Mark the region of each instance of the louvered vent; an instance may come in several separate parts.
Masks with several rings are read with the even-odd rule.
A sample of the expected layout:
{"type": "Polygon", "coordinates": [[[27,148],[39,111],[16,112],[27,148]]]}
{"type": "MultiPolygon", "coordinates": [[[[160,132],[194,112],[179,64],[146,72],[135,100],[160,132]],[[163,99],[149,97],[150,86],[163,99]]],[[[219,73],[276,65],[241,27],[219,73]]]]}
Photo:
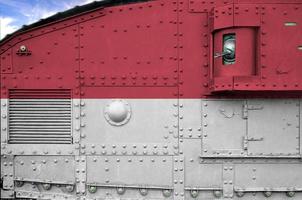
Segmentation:
{"type": "Polygon", "coordinates": [[[68,144],[72,143],[71,128],[71,90],[57,90],[9,90],[9,143],[16,144],[68,144]]]}

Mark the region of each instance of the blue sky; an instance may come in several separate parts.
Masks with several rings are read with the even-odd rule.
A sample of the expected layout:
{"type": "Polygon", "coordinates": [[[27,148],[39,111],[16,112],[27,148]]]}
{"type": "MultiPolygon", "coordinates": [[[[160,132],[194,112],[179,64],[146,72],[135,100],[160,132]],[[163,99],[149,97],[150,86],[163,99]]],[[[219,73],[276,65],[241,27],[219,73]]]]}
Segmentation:
{"type": "Polygon", "coordinates": [[[23,25],[32,23],[39,20],[39,19],[48,17],[60,11],[63,11],[71,8],[77,5],[81,5],[89,3],[95,0],[0,0],[0,39],[6,36],[5,35],[13,32],[18,29],[23,25]]]}

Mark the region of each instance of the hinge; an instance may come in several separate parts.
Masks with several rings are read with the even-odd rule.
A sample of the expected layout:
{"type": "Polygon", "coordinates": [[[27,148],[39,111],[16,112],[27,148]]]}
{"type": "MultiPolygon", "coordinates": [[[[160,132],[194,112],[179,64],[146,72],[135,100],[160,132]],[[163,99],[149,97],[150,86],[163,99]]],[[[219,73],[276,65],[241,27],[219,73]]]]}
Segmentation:
{"type": "Polygon", "coordinates": [[[243,105],[242,118],[244,119],[248,119],[248,105],[246,104],[243,105]]]}
{"type": "Polygon", "coordinates": [[[243,119],[248,119],[248,111],[251,110],[262,110],[263,108],[263,106],[261,105],[251,105],[246,103],[246,104],[243,105],[243,109],[242,116],[243,119]]]}
{"type": "Polygon", "coordinates": [[[257,137],[259,138],[251,137],[246,139],[248,140],[246,141],[262,141],[265,139],[262,137],[257,137]]]}
{"type": "Polygon", "coordinates": [[[248,142],[253,141],[262,141],[265,139],[262,137],[251,137],[245,136],[243,139],[243,148],[244,150],[248,150],[248,142]]]}

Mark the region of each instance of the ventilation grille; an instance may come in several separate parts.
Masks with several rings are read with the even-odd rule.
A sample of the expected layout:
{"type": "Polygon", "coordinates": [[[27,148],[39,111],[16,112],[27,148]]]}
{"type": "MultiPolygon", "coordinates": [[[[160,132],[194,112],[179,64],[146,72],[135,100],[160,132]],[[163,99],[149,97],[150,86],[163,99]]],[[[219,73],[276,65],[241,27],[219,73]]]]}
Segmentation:
{"type": "Polygon", "coordinates": [[[16,144],[72,144],[71,128],[72,126],[71,118],[71,94],[70,90],[10,90],[9,93],[9,143],[16,144]]]}

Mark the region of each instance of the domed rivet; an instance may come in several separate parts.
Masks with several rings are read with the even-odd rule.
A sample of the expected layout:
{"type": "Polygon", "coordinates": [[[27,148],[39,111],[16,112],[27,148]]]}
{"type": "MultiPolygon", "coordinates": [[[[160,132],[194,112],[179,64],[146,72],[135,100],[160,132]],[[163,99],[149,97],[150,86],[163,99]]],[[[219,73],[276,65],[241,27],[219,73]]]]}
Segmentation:
{"type": "Polygon", "coordinates": [[[237,197],[243,197],[245,193],[242,191],[237,191],[236,194],[237,197]]]}
{"type": "Polygon", "coordinates": [[[265,197],[270,197],[272,194],[272,192],[270,191],[264,191],[263,194],[265,197]]]}
{"type": "Polygon", "coordinates": [[[290,197],[294,197],[295,196],[295,192],[293,191],[288,191],[287,193],[286,191],[286,196],[290,197]]]}
{"type": "Polygon", "coordinates": [[[51,184],[47,183],[43,183],[45,184],[42,184],[43,189],[46,190],[50,190],[51,188],[51,184]]]}
{"type": "Polygon", "coordinates": [[[89,185],[88,190],[90,193],[95,193],[97,191],[97,187],[95,186],[90,186],[89,185]]]}
{"type": "Polygon", "coordinates": [[[191,190],[190,193],[192,197],[192,198],[196,198],[199,194],[199,191],[195,190],[191,190]]]}
{"type": "Polygon", "coordinates": [[[163,196],[166,197],[170,197],[172,192],[170,191],[172,190],[166,189],[161,192],[163,192],[163,196]]]}
{"type": "Polygon", "coordinates": [[[214,191],[213,190],[213,195],[218,198],[220,198],[222,196],[222,192],[218,190],[214,191]]]}
{"type": "Polygon", "coordinates": [[[144,188],[140,188],[142,189],[139,189],[139,191],[142,196],[146,196],[148,194],[148,190],[144,188]]]}
{"type": "Polygon", "coordinates": [[[16,187],[22,187],[24,184],[24,182],[22,181],[16,181],[15,183],[16,187]]]}
{"type": "Polygon", "coordinates": [[[121,195],[125,193],[125,188],[120,187],[118,189],[117,187],[117,192],[120,196],[121,195]]]}
{"type": "Polygon", "coordinates": [[[74,188],[74,186],[72,185],[66,185],[65,187],[67,192],[73,192],[74,188]]]}

